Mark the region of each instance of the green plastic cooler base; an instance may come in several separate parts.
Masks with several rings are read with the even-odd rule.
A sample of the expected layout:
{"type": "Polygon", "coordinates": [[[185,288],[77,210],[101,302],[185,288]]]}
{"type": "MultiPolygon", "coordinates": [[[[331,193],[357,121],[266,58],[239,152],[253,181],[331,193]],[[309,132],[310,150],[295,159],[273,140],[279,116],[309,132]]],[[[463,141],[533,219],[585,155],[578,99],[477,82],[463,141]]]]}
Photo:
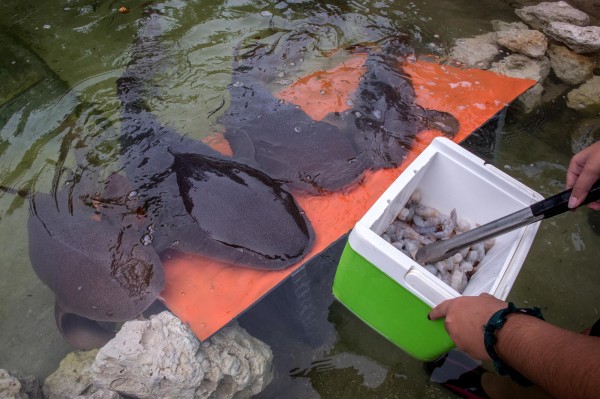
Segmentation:
{"type": "Polygon", "coordinates": [[[350,245],[346,244],[337,269],[333,285],[333,293],[336,298],[360,319],[413,357],[425,361],[433,360],[454,347],[454,343],[445,331],[443,320],[433,321],[426,319],[431,307],[423,302],[352,249],[350,245]]]}

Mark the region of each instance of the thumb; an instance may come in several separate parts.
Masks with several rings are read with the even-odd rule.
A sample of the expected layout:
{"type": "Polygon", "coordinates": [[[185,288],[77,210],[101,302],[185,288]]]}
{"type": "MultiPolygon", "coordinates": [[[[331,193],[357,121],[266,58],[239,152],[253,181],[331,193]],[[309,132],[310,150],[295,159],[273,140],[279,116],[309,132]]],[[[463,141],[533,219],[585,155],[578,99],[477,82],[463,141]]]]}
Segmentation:
{"type": "Polygon", "coordinates": [[[584,169],[573,187],[571,195],[569,200],[568,207],[572,209],[577,207],[584,201],[587,196],[589,191],[598,178],[599,174],[588,169],[584,169]]]}
{"type": "Polygon", "coordinates": [[[448,309],[449,306],[452,300],[446,300],[435,307],[429,312],[428,317],[431,320],[436,320],[445,317],[447,313],[448,309]]]}

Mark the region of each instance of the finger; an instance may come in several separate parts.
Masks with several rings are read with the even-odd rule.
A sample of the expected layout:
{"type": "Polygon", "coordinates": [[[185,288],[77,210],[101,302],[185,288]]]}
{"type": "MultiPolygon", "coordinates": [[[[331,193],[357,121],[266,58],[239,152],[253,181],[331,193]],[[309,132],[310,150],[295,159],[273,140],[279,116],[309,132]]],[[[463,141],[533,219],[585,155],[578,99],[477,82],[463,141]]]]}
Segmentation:
{"type": "Polygon", "coordinates": [[[590,189],[597,180],[599,175],[600,167],[598,170],[590,165],[583,170],[574,185],[572,191],[569,201],[568,205],[571,209],[575,208],[581,204],[585,199],[590,189]]]}
{"type": "Polygon", "coordinates": [[[568,169],[566,179],[566,188],[568,189],[573,188],[583,168],[585,161],[580,162],[577,155],[571,159],[568,169]]]}
{"type": "Polygon", "coordinates": [[[429,312],[428,317],[431,320],[436,320],[445,317],[452,300],[446,300],[435,307],[429,312]]]}
{"type": "Polygon", "coordinates": [[[586,206],[589,207],[591,209],[598,211],[600,210],[600,203],[598,202],[593,202],[591,203],[590,203],[586,206]]]}

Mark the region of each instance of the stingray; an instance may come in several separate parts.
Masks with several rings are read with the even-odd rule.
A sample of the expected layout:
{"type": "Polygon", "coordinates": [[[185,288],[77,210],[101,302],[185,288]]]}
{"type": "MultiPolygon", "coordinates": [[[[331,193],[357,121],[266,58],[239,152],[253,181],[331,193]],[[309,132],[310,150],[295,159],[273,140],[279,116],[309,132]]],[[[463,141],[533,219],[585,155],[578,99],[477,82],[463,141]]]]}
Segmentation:
{"type": "Polygon", "coordinates": [[[157,297],[164,287],[164,274],[158,254],[152,247],[143,245],[140,240],[144,227],[136,212],[136,202],[127,196],[131,190],[123,176],[115,175],[110,177],[100,195],[96,195],[96,173],[85,173],[60,189],[56,194],[36,193],[30,200],[31,214],[28,223],[30,260],[37,275],[55,294],[55,313],[60,333],[75,347],[85,349],[100,346],[115,335],[111,330],[102,328],[94,321],[119,321],[128,320],[142,313],[157,297]]]}
{"type": "MultiPolygon", "coordinates": [[[[459,122],[453,115],[441,111],[425,109],[416,103],[416,95],[410,78],[403,70],[399,61],[412,55],[412,50],[408,45],[405,37],[394,37],[387,40],[379,48],[366,48],[369,54],[365,64],[366,71],[362,78],[353,100],[353,108],[339,115],[331,114],[325,117],[333,123],[337,120],[346,121],[345,129],[352,138],[355,147],[371,170],[397,167],[404,159],[408,153],[416,136],[423,130],[437,130],[450,139],[459,131],[459,122]]],[[[352,51],[358,51],[355,47],[352,51]]]]}
{"type": "Polygon", "coordinates": [[[298,262],[308,253],[314,243],[314,233],[308,219],[282,183],[254,167],[226,157],[201,142],[182,136],[173,129],[160,123],[143,99],[151,95],[151,80],[162,57],[158,39],[160,33],[158,13],[149,13],[132,48],[132,59],[123,75],[117,81],[117,90],[121,105],[121,169],[110,175],[103,185],[96,184],[100,172],[86,168],[72,184],[59,188],[55,194],[36,193],[30,202],[29,237],[30,258],[35,272],[56,294],[55,314],[59,330],[70,344],[82,349],[101,346],[115,334],[102,323],[125,321],[136,317],[157,299],[165,284],[161,260],[178,252],[195,253],[237,266],[266,270],[280,270],[298,262]]]}
{"type": "Polygon", "coordinates": [[[244,54],[236,57],[232,82],[229,86],[231,97],[230,109],[219,119],[226,128],[225,137],[232,148],[235,158],[259,167],[274,178],[285,181],[290,188],[315,193],[337,191],[358,181],[365,170],[397,167],[408,153],[416,135],[425,129],[437,129],[450,138],[458,132],[459,124],[455,117],[447,113],[424,109],[415,102],[416,95],[410,79],[401,69],[399,59],[413,53],[403,37],[395,37],[376,47],[361,47],[369,53],[365,66],[366,70],[349,110],[341,113],[331,113],[321,121],[314,121],[298,106],[275,98],[265,84],[276,79],[279,66],[290,60],[290,53],[300,58],[302,50],[297,44],[309,36],[298,33],[299,38],[295,37],[271,47],[257,44],[244,54]]]}
{"type": "Polygon", "coordinates": [[[173,129],[160,123],[143,99],[149,96],[148,88],[159,63],[157,52],[159,48],[156,14],[150,16],[133,49],[133,60],[117,83],[118,94],[121,101],[121,120],[122,170],[134,187],[153,228],[152,246],[160,253],[167,249],[200,254],[241,266],[270,270],[280,270],[297,262],[305,256],[313,244],[314,234],[308,220],[282,182],[275,179],[251,165],[226,157],[202,142],[181,135],[173,129]]]}
{"type": "MultiPolygon", "coordinates": [[[[359,178],[366,167],[357,159],[358,154],[348,135],[332,124],[314,120],[303,111],[300,107],[275,98],[267,86],[268,78],[276,76],[277,67],[283,65],[283,58],[273,55],[274,50],[263,46],[258,46],[242,56],[236,55],[232,81],[228,88],[231,98],[229,109],[218,119],[226,128],[224,137],[229,143],[236,159],[261,169],[274,178],[285,183],[289,188],[312,193],[340,190],[359,178]]],[[[298,43],[300,40],[290,40],[285,43],[298,43]]]]}

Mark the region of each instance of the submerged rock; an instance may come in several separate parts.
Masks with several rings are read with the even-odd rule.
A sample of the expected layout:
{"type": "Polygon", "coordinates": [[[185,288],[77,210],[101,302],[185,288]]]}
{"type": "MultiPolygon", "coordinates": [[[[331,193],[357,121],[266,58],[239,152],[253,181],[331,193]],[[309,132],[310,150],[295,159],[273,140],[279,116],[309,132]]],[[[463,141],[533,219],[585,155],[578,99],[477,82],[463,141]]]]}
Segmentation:
{"type": "Polygon", "coordinates": [[[577,153],[600,139],[600,117],[594,118],[585,118],[577,122],[573,129],[571,135],[571,149],[573,154],[577,153]]]}
{"type": "Polygon", "coordinates": [[[522,54],[530,57],[537,58],[544,56],[548,47],[548,42],[544,34],[536,30],[524,29],[513,29],[509,30],[504,30],[496,33],[496,42],[514,52],[522,54]]]}
{"type": "Polygon", "coordinates": [[[528,30],[529,28],[527,25],[522,22],[507,22],[499,20],[492,20],[491,22],[493,30],[495,31],[516,30],[516,29],[521,30],[528,30]]]}
{"type": "Polygon", "coordinates": [[[474,67],[482,69],[487,69],[493,61],[500,56],[500,48],[496,43],[495,38],[495,34],[493,32],[477,36],[472,38],[458,39],[449,56],[450,59],[470,67],[474,67]]]}
{"type": "Polygon", "coordinates": [[[511,77],[536,80],[537,82],[541,83],[548,77],[550,70],[550,63],[548,57],[543,57],[539,59],[532,59],[523,55],[518,54],[514,54],[504,58],[498,62],[494,63],[490,69],[495,72],[511,77]]]}
{"type": "Polygon", "coordinates": [[[4,369],[0,369],[0,398],[7,399],[29,399],[29,396],[23,391],[20,381],[16,377],[12,376],[4,369]]]}
{"type": "Polygon", "coordinates": [[[490,70],[511,77],[536,80],[538,83],[530,89],[517,98],[515,102],[517,106],[525,113],[529,113],[541,105],[542,100],[542,96],[544,89],[541,83],[548,77],[550,70],[550,63],[547,57],[543,57],[539,59],[532,59],[526,56],[518,54],[514,54],[504,58],[498,62],[493,64],[490,70]]]}
{"type": "Polygon", "coordinates": [[[533,6],[524,7],[515,11],[516,14],[528,25],[534,29],[541,30],[549,26],[551,22],[561,22],[579,26],[587,26],[590,22],[589,16],[583,12],[571,6],[562,0],[557,2],[543,2],[533,6]]]}
{"type": "Polygon", "coordinates": [[[43,387],[43,392],[46,399],[71,399],[80,395],[90,395],[97,390],[92,383],[92,377],[91,366],[99,350],[96,349],[87,351],[77,351],[69,353],[60,363],[59,367],[56,371],[46,378],[43,387]]]}
{"type": "Polygon", "coordinates": [[[579,85],[592,77],[595,65],[591,58],[575,53],[563,46],[551,44],[547,53],[548,57],[549,57],[552,69],[557,77],[562,81],[571,85],[579,85]]]}
{"type": "Polygon", "coordinates": [[[593,76],[593,77],[577,88],[567,94],[567,106],[573,109],[590,112],[591,113],[600,111],[600,76],[593,76]]]}
{"type": "Polygon", "coordinates": [[[180,320],[170,313],[165,311],[145,321],[132,321],[125,323],[118,335],[100,350],[92,367],[94,383],[97,387],[116,391],[122,394],[139,398],[247,398],[261,391],[271,381],[271,368],[272,352],[265,344],[248,335],[246,331],[237,326],[225,328],[209,340],[201,344],[192,332],[180,320]]]}
{"type": "Polygon", "coordinates": [[[551,38],[564,44],[576,53],[592,53],[600,50],[600,26],[590,26],[582,27],[571,24],[560,22],[552,22],[548,27],[544,29],[544,33],[551,38]]]}

